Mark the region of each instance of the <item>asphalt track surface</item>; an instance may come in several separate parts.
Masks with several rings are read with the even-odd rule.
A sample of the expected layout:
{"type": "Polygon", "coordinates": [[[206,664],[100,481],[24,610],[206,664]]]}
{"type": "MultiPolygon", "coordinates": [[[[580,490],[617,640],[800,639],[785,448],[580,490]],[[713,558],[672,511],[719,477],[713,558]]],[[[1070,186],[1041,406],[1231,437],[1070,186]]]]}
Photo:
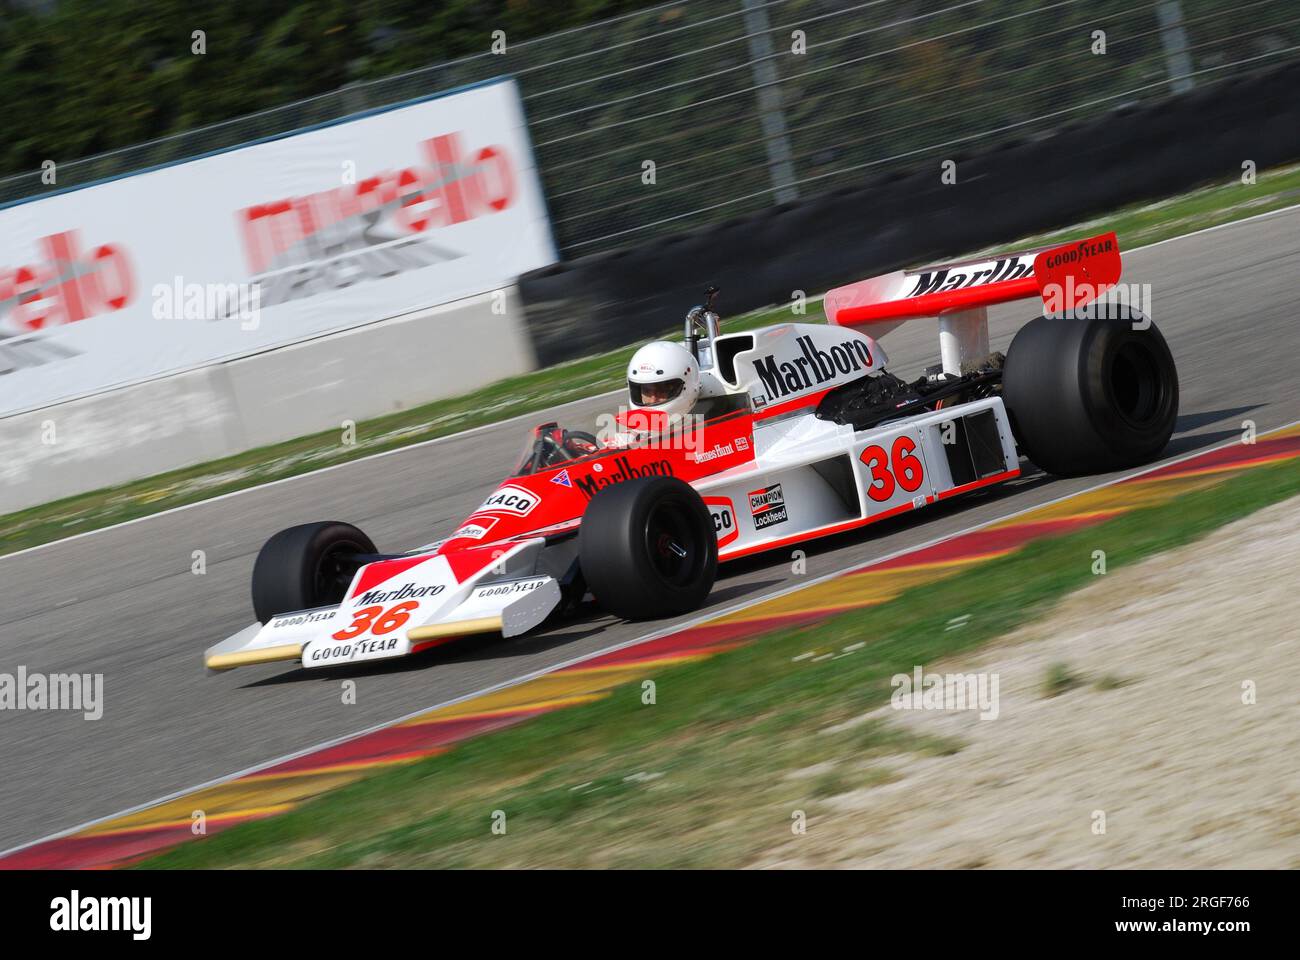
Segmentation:
{"type": "MultiPolygon", "coordinates": [[[[388,665],[331,674],[272,664],[211,676],[202,668],[202,649],[253,621],[247,589],[256,552],[267,537],[281,527],[317,519],[347,519],[365,529],[383,550],[407,550],[448,533],[512,467],[530,421],[548,419],[539,414],[230,496],[0,559],[0,671],[103,673],[105,713],[98,722],[59,712],[0,711],[0,851],[192,786],[661,630],[673,621],[628,625],[592,612],[577,622],[513,640],[472,638],[388,665]],[[341,679],[357,681],[357,703],[342,704],[341,679]],[[206,551],[206,574],[190,572],[194,550],[206,551]]],[[[1182,393],[1178,430],[1166,454],[1170,459],[1236,438],[1248,418],[1262,431],[1300,419],[1300,389],[1295,370],[1300,344],[1300,209],[1291,209],[1135,251],[1125,256],[1124,283],[1151,283],[1153,318],[1168,340],[1179,367],[1182,393]]],[[[1058,480],[1030,470],[1015,483],[807,546],[807,576],[819,576],[1003,517],[1097,484],[1101,478],[1058,480]]],[[[709,601],[711,609],[731,606],[793,585],[789,553],[777,552],[725,567],[709,601]]],[[[917,320],[883,339],[894,369],[909,376],[938,357],[934,321],[917,320]]],[[[1022,302],[991,311],[991,346],[1004,351],[1017,327],[1032,315],[1032,303],[1022,302]]],[[[558,413],[563,424],[589,422],[613,403],[607,398],[567,406],[558,413]]]]}

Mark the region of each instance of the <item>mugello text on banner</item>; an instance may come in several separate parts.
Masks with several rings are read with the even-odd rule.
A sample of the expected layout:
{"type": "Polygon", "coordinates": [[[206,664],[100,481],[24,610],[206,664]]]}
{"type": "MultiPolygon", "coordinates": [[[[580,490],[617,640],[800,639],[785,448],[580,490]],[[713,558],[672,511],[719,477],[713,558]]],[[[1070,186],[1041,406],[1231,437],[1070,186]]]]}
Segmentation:
{"type": "Polygon", "coordinates": [[[0,351],[6,376],[0,377],[0,415],[6,415],[315,337],[505,287],[519,274],[554,262],[556,256],[515,83],[504,79],[391,110],[0,209],[0,351]],[[239,309],[255,290],[255,322],[239,309]]]}

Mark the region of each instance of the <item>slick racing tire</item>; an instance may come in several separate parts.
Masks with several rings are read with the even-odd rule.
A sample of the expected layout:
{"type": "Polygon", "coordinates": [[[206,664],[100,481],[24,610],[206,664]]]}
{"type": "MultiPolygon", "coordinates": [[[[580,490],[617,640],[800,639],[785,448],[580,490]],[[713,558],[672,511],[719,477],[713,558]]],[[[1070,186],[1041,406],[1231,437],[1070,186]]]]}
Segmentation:
{"type": "Polygon", "coordinates": [[[1017,441],[1027,457],[1046,472],[1062,476],[1076,476],[1124,469],[1151,461],[1163,451],[1173,431],[1178,409],[1179,386],[1174,360],[1160,331],[1138,311],[1116,304],[1108,317],[1037,317],[1018,331],[1005,357],[1002,394],[1017,441]]]}
{"type": "Polygon", "coordinates": [[[671,477],[656,476],[632,479],[601,490],[587,507],[579,531],[579,555],[582,574],[597,603],[608,612],[627,620],[648,619],[689,612],[702,606],[714,583],[717,567],[717,540],[710,512],[696,491],[687,483],[671,477]]]}
{"type": "Polygon", "coordinates": [[[341,601],[360,563],[356,556],[377,553],[374,544],[362,531],[349,524],[336,521],[325,521],[295,526],[281,531],[270,538],[262,548],[256,560],[252,578],[252,600],[256,618],[263,623],[281,613],[332,605],[341,601]]]}

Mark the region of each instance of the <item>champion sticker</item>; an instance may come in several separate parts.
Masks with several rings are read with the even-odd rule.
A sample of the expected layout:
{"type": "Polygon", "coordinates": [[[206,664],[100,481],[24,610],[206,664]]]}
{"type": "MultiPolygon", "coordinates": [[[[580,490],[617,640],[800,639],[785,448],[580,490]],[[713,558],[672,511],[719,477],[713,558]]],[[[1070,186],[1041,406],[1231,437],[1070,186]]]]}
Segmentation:
{"type": "Polygon", "coordinates": [[[752,519],[756,530],[761,530],[772,525],[786,522],[788,518],[786,506],[781,485],[776,484],[748,493],[752,519]]]}

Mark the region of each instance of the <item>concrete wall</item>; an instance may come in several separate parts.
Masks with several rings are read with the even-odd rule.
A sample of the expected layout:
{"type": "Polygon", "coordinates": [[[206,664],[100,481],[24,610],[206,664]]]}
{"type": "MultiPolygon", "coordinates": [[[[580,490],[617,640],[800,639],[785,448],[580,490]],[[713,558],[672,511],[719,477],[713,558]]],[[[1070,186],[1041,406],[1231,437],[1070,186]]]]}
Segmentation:
{"type": "Polygon", "coordinates": [[[346,420],[360,421],[459,394],[536,368],[515,288],[504,295],[504,313],[493,312],[494,294],[485,294],[267,352],[0,419],[0,514],[222,457],[339,426],[346,420]]]}

